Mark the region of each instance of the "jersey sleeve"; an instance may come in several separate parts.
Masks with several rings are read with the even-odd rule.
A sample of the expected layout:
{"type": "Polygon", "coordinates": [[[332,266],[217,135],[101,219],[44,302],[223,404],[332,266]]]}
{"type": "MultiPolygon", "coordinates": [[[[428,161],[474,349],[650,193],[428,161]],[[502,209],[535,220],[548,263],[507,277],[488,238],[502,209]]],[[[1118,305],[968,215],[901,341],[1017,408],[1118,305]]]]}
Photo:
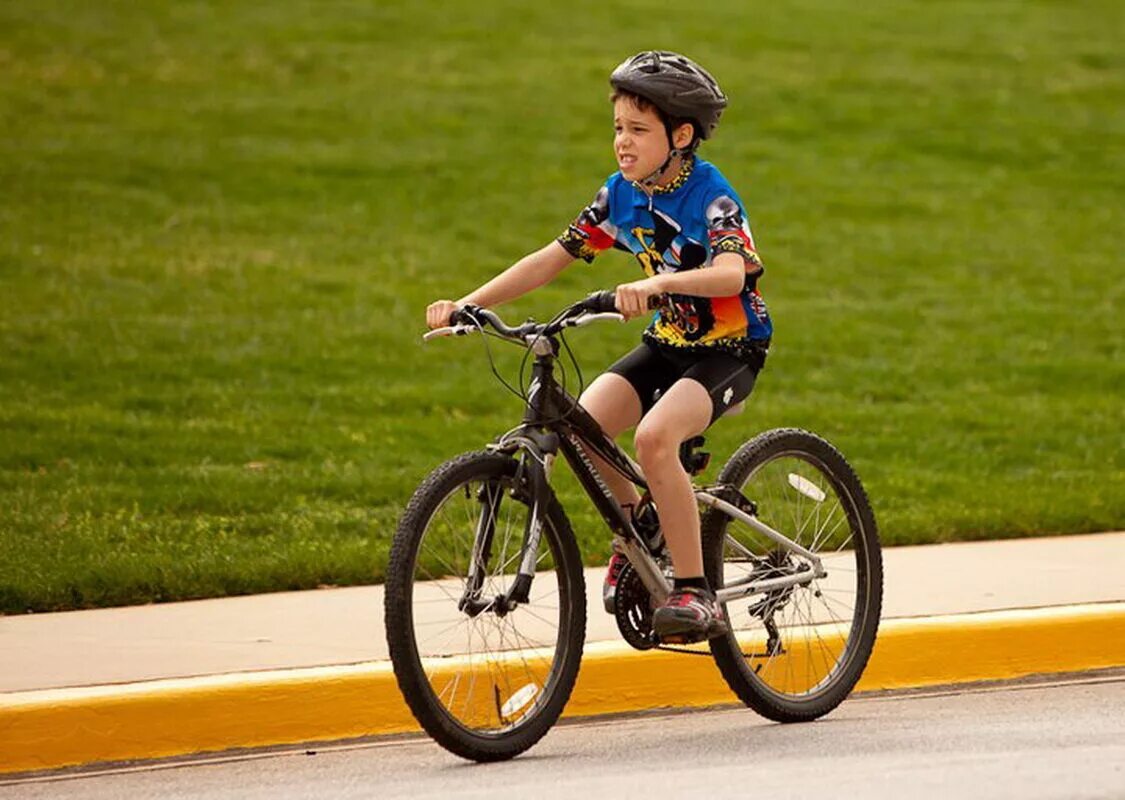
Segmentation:
{"type": "Polygon", "coordinates": [[[610,193],[607,185],[603,185],[591,204],[587,206],[556,240],[574,257],[582,259],[589,263],[601,252],[614,246],[616,239],[616,228],[610,221],[610,193]]]}
{"type": "Polygon", "coordinates": [[[709,241],[712,257],[721,253],[732,252],[741,255],[746,263],[747,273],[757,273],[762,271],[763,265],[757,253],[749,225],[739,201],[730,194],[723,193],[713,197],[707,205],[705,212],[709,241]]]}

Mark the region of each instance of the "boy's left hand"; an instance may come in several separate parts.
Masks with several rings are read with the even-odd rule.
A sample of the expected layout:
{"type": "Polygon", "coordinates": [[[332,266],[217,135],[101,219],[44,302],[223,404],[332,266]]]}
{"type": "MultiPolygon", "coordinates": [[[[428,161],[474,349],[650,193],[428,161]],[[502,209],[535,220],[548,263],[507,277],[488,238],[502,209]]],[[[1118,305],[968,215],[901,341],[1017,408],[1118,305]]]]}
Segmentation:
{"type": "Polygon", "coordinates": [[[652,277],[617,286],[615,291],[616,297],[616,308],[627,320],[650,312],[648,302],[649,298],[662,292],[658,284],[658,277],[652,277]]]}

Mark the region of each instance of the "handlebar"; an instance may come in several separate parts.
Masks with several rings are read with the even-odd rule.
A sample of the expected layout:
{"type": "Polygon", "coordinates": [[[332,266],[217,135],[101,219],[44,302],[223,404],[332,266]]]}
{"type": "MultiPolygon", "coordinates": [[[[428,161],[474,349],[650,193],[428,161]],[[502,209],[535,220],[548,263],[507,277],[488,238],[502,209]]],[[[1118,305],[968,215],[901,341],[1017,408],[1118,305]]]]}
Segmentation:
{"type": "Polygon", "coordinates": [[[615,292],[611,291],[598,291],[591,294],[582,301],[588,311],[595,313],[617,313],[615,292]]]}
{"type": "Polygon", "coordinates": [[[580,327],[595,321],[606,319],[624,321],[624,317],[616,310],[615,292],[611,291],[598,291],[564,309],[550,323],[540,323],[530,320],[519,326],[510,326],[491,310],[473,305],[468,305],[454,312],[451,316],[449,326],[432,330],[423,335],[423,340],[427,341],[438,336],[463,335],[479,332],[487,324],[504,338],[526,344],[536,339],[552,336],[567,327],[580,327]]]}

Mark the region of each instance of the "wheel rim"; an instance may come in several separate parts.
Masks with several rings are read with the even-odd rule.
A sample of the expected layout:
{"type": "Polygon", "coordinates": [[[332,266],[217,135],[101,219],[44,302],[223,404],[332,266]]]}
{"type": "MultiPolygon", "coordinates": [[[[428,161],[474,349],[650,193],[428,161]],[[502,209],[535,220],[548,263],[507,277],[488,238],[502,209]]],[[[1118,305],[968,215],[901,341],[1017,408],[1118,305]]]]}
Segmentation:
{"type": "Polygon", "coordinates": [[[464,730],[486,737],[508,734],[533,719],[551,697],[566,641],[563,609],[567,608],[567,587],[558,575],[549,519],[545,524],[536,559],[536,574],[527,603],[500,613],[494,601],[511,587],[521,562],[520,550],[530,508],[512,495],[513,479],[488,477],[462,483],[446,495],[431,514],[415,554],[410,594],[410,622],[417,656],[432,695],[449,719],[464,730]],[[474,616],[459,607],[466,595],[474,542],[483,519],[494,522],[491,552],[478,593],[469,595],[479,611],[474,616]]]}
{"type": "MultiPolygon", "coordinates": [[[[867,605],[867,553],[853,499],[820,460],[804,452],[782,452],[757,465],[740,488],[745,496],[756,504],[758,519],[820,557],[826,576],[809,580],[807,584],[727,602],[725,611],[743,657],[741,666],[746,676],[780,699],[809,702],[833,687],[857,650],[859,623],[867,605]]],[[[792,575],[809,568],[808,560],[780,549],[773,541],[733,518],[726,526],[723,548],[723,585],[750,577],[765,578],[792,575]]]]}

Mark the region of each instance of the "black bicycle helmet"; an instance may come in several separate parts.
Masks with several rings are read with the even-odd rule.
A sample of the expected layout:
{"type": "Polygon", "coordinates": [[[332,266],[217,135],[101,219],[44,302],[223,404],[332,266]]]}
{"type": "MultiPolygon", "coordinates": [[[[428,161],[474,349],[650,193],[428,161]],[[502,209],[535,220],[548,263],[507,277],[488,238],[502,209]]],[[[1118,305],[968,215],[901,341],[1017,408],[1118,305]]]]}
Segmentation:
{"type": "Polygon", "coordinates": [[[727,107],[727,99],[711,74],[687,57],[670,51],[644,51],[627,59],[614,70],[609,80],[614,89],[628,92],[649,100],[671,118],[691,120],[696,123],[696,134],[701,139],[708,139],[717,127],[722,111],[727,107]]]}

